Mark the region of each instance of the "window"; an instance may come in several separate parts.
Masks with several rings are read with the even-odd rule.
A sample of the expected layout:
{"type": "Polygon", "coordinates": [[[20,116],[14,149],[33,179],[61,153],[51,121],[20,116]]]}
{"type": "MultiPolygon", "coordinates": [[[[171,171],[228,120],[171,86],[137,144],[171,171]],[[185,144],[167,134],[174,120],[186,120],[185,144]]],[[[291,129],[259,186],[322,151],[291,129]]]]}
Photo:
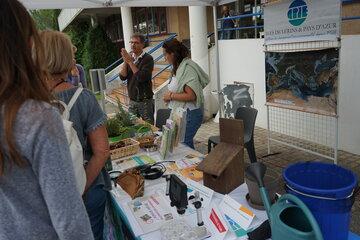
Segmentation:
{"type": "Polygon", "coordinates": [[[108,36],[111,40],[113,42],[118,42],[118,41],[122,40],[123,36],[122,30],[122,26],[121,15],[111,15],[105,19],[105,25],[104,25],[108,36]]]}
{"type": "MultiPolygon", "coordinates": [[[[229,12],[228,16],[233,16],[250,15],[250,16],[226,20],[219,20],[217,25],[219,30],[219,39],[231,39],[254,38],[259,38],[263,36],[263,25],[264,23],[262,15],[252,16],[249,14],[256,14],[262,12],[261,0],[238,0],[235,2],[227,5],[229,12]],[[233,29],[231,30],[223,30],[225,29],[233,29]]],[[[218,9],[218,18],[222,18],[226,17],[224,14],[224,9],[222,5],[218,9]]]]}
{"type": "Polygon", "coordinates": [[[167,8],[161,7],[154,7],[150,8],[132,8],[132,12],[134,27],[135,32],[143,34],[158,34],[165,33],[167,32],[166,9],[167,8]]]}

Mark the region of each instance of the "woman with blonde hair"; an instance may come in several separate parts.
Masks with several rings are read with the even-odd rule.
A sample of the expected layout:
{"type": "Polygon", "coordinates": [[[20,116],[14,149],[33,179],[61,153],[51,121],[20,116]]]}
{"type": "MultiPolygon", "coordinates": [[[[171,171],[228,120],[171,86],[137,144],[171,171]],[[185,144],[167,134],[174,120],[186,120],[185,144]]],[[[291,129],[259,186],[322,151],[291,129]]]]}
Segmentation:
{"type": "MultiPolygon", "coordinates": [[[[101,109],[93,93],[86,89],[82,90],[70,112],[70,121],[74,124],[73,126],[76,131],[84,151],[84,159],[86,175],[87,179],[84,196],[84,201],[89,217],[95,239],[103,239],[103,230],[104,224],[103,220],[106,200],[106,190],[103,188],[111,184],[105,184],[105,180],[109,178],[104,168],[105,163],[109,156],[109,148],[107,131],[105,126],[106,116],[101,109]]],[[[66,81],[67,77],[73,66],[73,46],[70,39],[66,34],[56,31],[44,31],[39,34],[45,49],[45,59],[50,76],[48,80],[48,87],[55,96],[66,104],[69,104],[70,100],[79,89],[66,81]]]]}
{"type": "MultiPolygon", "coordinates": [[[[87,88],[86,76],[85,74],[84,67],[76,62],[75,56],[74,58],[74,64],[69,74],[68,75],[67,82],[68,82],[75,86],[82,86],[83,88],[87,88]]],[[[76,54],[77,50],[76,46],[73,46],[73,49],[74,55],[76,54]]]]}
{"type": "Polygon", "coordinates": [[[93,239],[89,220],[81,197],[77,190],[71,157],[61,118],[57,110],[50,105],[52,98],[47,88],[45,80],[45,68],[43,56],[43,48],[33,22],[27,10],[16,0],[0,0],[0,86],[0,228],[0,239],[5,240],[19,239],[36,240],[72,239],[83,240],[93,239]]]}

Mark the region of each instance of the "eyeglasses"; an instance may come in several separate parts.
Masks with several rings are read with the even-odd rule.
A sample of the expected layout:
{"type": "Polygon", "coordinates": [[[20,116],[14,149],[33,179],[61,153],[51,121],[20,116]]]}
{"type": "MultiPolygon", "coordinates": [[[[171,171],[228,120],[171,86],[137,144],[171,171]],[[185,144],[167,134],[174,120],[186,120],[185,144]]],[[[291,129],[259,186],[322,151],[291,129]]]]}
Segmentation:
{"type": "Polygon", "coordinates": [[[140,44],[140,42],[131,41],[128,43],[133,44],[140,44]]]}

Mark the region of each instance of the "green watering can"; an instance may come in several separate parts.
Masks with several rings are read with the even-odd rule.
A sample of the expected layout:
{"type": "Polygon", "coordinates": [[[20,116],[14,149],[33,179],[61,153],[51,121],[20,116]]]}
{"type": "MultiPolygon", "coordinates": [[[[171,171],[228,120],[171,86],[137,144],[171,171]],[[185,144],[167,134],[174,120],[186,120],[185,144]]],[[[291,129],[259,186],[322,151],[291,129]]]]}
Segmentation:
{"type": "Polygon", "coordinates": [[[267,191],[264,186],[263,179],[266,171],[266,167],[263,163],[255,162],[246,168],[246,173],[256,179],[259,186],[260,194],[266,210],[270,223],[272,239],[275,240],[285,240],[289,239],[294,240],[323,240],[321,231],[315,219],[310,211],[304,203],[300,199],[293,195],[289,194],[282,195],[277,202],[270,206],[270,202],[267,191]]]}

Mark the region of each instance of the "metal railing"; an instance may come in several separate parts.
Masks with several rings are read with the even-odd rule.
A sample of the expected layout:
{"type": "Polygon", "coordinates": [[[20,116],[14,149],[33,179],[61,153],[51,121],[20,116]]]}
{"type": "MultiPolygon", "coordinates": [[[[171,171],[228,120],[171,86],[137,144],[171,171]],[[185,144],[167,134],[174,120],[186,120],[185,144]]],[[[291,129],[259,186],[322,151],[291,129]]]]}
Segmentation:
{"type": "Polygon", "coordinates": [[[158,61],[164,57],[164,55],[162,52],[155,60],[154,58],[154,63],[158,62],[158,61]]]}
{"type": "Polygon", "coordinates": [[[360,20],[360,16],[351,16],[349,17],[343,17],[342,19],[343,21],[356,20],[360,20]]]}
{"type": "Polygon", "coordinates": [[[157,77],[166,70],[171,67],[171,64],[169,64],[167,65],[154,75],[152,78],[153,79],[157,77]]]}
{"type": "Polygon", "coordinates": [[[359,0],[342,0],[342,3],[345,4],[349,4],[353,3],[360,2],[359,0]]]}
{"type": "MultiPolygon", "coordinates": [[[[346,17],[342,17],[342,20],[345,21],[356,20],[360,20],[360,16],[348,16],[346,17]]],[[[342,0],[342,4],[360,3],[360,0],[342,0]]]]}
{"type": "Polygon", "coordinates": [[[258,29],[265,27],[262,25],[258,25],[257,22],[257,17],[262,16],[263,16],[263,11],[259,11],[259,12],[247,14],[242,14],[234,16],[229,17],[219,18],[218,21],[219,22],[221,27],[217,29],[217,30],[221,32],[228,31],[234,31],[241,30],[254,29],[254,34],[257,39],[258,29]],[[251,17],[255,17],[255,20],[254,25],[238,27],[230,28],[222,28],[222,22],[226,20],[237,20],[245,18],[249,18],[251,17]]]}
{"type": "Polygon", "coordinates": [[[219,18],[218,17],[218,21],[229,20],[235,20],[243,18],[258,16],[262,16],[263,14],[263,13],[261,10],[260,12],[248,14],[243,14],[229,17],[219,18]]]}
{"type": "MultiPolygon", "coordinates": [[[[227,20],[235,20],[252,17],[256,17],[263,16],[263,11],[259,11],[259,12],[247,14],[242,14],[234,16],[221,18],[218,19],[221,23],[220,25],[222,26],[222,21],[227,20]]],[[[250,29],[259,29],[264,27],[264,25],[257,25],[257,21],[255,19],[255,25],[241,27],[229,28],[225,28],[225,29],[221,27],[217,29],[217,30],[221,32],[224,31],[232,31],[250,29]]],[[[360,20],[360,16],[350,16],[346,17],[342,17],[342,21],[356,20],[360,20]]],[[[360,0],[342,0],[342,4],[360,3],[360,0]]],[[[255,35],[256,37],[256,33],[255,31],[255,35]]]]}

